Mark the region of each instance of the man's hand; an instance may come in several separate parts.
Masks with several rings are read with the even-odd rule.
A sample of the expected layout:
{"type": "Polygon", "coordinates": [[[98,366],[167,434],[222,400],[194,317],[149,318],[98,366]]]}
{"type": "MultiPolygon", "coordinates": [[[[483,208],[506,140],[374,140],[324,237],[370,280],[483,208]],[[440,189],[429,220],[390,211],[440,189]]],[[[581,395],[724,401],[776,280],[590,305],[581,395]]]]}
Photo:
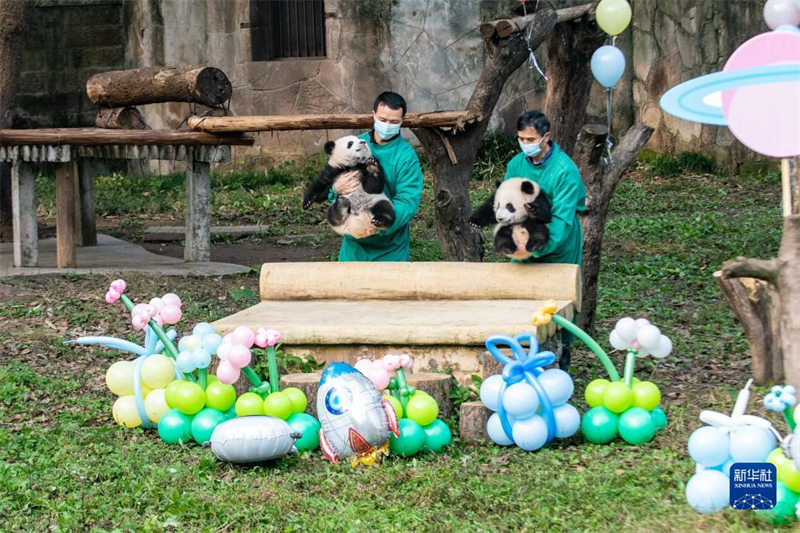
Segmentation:
{"type": "Polygon", "coordinates": [[[354,170],[341,174],[334,182],[333,187],[336,193],[340,195],[346,195],[355,191],[362,185],[359,176],[359,171],[354,170]]]}

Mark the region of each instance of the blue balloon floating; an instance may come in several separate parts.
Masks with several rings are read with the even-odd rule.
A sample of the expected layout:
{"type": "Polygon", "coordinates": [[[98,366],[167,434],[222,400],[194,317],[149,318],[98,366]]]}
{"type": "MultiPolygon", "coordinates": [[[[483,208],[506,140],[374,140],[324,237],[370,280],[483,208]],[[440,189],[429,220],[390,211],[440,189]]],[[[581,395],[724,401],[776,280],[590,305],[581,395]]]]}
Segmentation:
{"type": "Polygon", "coordinates": [[[597,81],[608,90],[615,85],[623,75],[625,67],[625,59],[623,54],[617,47],[609,45],[604,45],[597,49],[592,56],[590,65],[592,73],[597,81]]]}
{"type": "Polygon", "coordinates": [[[580,416],[575,408],[566,402],[570,399],[574,387],[571,377],[561,369],[543,369],[555,361],[555,355],[549,351],[539,352],[538,340],[529,332],[514,336],[498,335],[490,336],[485,343],[488,350],[504,367],[501,375],[491,376],[484,381],[480,393],[484,405],[494,411],[487,424],[487,432],[492,441],[503,446],[514,444],[528,451],[537,450],[555,438],[567,438],[578,430],[580,416]],[[501,347],[510,347],[511,356],[507,355],[501,347]]]}

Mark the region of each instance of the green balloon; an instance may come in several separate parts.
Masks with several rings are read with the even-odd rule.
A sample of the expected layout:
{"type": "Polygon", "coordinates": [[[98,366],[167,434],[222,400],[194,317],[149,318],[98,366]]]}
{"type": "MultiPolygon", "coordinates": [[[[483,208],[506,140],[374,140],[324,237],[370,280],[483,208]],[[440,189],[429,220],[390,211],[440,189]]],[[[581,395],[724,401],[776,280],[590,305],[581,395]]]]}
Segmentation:
{"type": "Polygon", "coordinates": [[[263,403],[263,411],[265,415],[287,420],[292,415],[293,411],[292,402],[289,395],[285,394],[284,392],[278,391],[267,396],[263,403]]]}
{"type": "Polygon", "coordinates": [[[199,384],[185,381],[174,394],[175,407],[185,414],[189,415],[193,415],[200,411],[205,405],[206,398],[205,393],[199,384]]]}
{"type": "Polygon", "coordinates": [[[236,409],[235,405],[229,409],[224,413],[227,420],[229,420],[237,417],[236,409]]]}
{"type": "Polygon", "coordinates": [[[264,400],[257,394],[252,392],[248,392],[241,395],[235,403],[235,411],[238,416],[260,415],[264,414],[263,410],[264,400]]]}
{"type": "Polygon", "coordinates": [[[174,380],[168,384],[165,390],[165,400],[167,404],[171,409],[177,407],[175,403],[176,393],[182,386],[182,384],[186,382],[182,380],[174,380]]]}
{"type": "Polygon", "coordinates": [[[423,391],[417,390],[409,400],[406,406],[406,417],[413,420],[423,427],[432,423],[438,415],[439,409],[436,400],[428,394],[423,391]]]}
{"type": "Polygon", "coordinates": [[[197,443],[202,445],[209,441],[214,430],[220,423],[226,421],[226,417],[224,413],[216,409],[210,408],[204,408],[194,416],[191,425],[191,433],[192,437],[197,443]]]}
{"type": "Polygon", "coordinates": [[[303,413],[307,406],[307,397],[303,391],[294,387],[289,387],[282,391],[290,400],[293,413],[303,413]]]}
{"type": "Polygon", "coordinates": [[[320,424],[315,417],[306,413],[295,413],[286,421],[294,432],[301,433],[302,437],[295,442],[295,446],[299,451],[308,450],[315,450],[319,445],[319,436],[320,424]]]}
{"type": "Polygon", "coordinates": [[[391,435],[389,445],[391,452],[407,457],[418,453],[422,448],[425,443],[426,433],[418,423],[413,420],[407,418],[399,420],[399,437],[391,435]]]}
{"type": "Polygon", "coordinates": [[[228,410],[234,405],[236,398],[236,393],[235,388],[231,385],[217,381],[212,383],[209,383],[206,389],[206,406],[224,412],[228,410]]]}
{"type": "Polygon", "coordinates": [[[598,444],[605,444],[616,438],[619,417],[605,407],[595,407],[584,413],[581,423],[581,431],[586,439],[590,442],[598,444]]]}
{"type": "Polygon", "coordinates": [[[796,506],[798,499],[798,494],[790,490],[784,483],[778,482],[777,485],[776,503],[773,509],[756,511],[756,513],[768,522],[775,525],[781,525],[790,523],[795,520],[796,506]]]}
{"type": "Polygon", "coordinates": [[[158,433],[162,440],[168,444],[188,443],[191,438],[191,431],[192,417],[185,414],[175,407],[163,414],[159,421],[158,426],[158,433]]]}
{"type": "Polygon", "coordinates": [[[585,399],[587,404],[591,407],[603,406],[603,395],[606,387],[610,384],[609,380],[600,378],[592,381],[588,384],[585,390],[585,399]]]}
{"type": "Polygon", "coordinates": [[[632,407],[620,415],[619,420],[619,432],[621,437],[627,442],[634,445],[646,443],[653,439],[656,429],[652,417],[648,411],[639,407],[632,407]]]}
{"type": "Polygon", "coordinates": [[[624,382],[613,382],[605,387],[603,393],[603,405],[613,412],[619,414],[627,410],[633,403],[634,397],[632,389],[627,386],[624,382]]]}
{"type": "Polygon", "coordinates": [[[436,419],[429,425],[423,428],[425,436],[424,450],[439,453],[443,450],[443,448],[450,444],[452,440],[452,435],[450,429],[446,423],[440,419],[436,419]]]}
{"type": "Polygon", "coordinates": [[[659,388],[653,383],[649,381],[643,381],[633,385],[633,406],[642,408],[648,411],[650,411],[659,405],[661,398],[661,394],[659,388]]]}
{"type": "Polygon", "coordinates": [[[667,425],[667,416],[661,407],[655,407],[650,413],[657,432],[664,429],[667,425]]]}

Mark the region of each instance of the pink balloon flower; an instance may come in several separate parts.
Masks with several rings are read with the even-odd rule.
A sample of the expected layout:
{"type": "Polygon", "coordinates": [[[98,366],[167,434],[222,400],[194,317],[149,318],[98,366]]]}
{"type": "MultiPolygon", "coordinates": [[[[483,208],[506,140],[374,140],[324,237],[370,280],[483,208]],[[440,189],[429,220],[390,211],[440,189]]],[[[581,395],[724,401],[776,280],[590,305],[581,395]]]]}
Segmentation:
{"type": "Polygon", "coordinates": [[[109,288],[105,296],[105,299],[106,303],[112,304],[119,300],[121,296],[121,294],[113,289],[114,288],[109,288]]]}
{"type": "Polygon", "coordinates": [[[240,369],[235,367],[228,360],[224,360],[220,362],[216,372],[216,375],[220,382],[227,384],[233,384],[239,379],[240,373],[240,369]]]}
{"type": "Polygon", "coordinates": [[[166,293],[161,298],[165,305],[172,305],[176,306],[180,308],[182,305],[180,298],[176,294],[172,293],[166,293]]]}
{"type": "Polygon", "coordinates": [[[110,289],[111,289],[120,294],[124,293],[126,289],[126,283],[125,281],[121,279],[117,279],[110,284],[110,289]]]}
{"type": "Polygon", "coordinates": [[[252,329],[246,326],[238,326],[232,333],[232,343],[243,346],[247,348],[252,347],[256,336],[252,330],[252,329]]]}

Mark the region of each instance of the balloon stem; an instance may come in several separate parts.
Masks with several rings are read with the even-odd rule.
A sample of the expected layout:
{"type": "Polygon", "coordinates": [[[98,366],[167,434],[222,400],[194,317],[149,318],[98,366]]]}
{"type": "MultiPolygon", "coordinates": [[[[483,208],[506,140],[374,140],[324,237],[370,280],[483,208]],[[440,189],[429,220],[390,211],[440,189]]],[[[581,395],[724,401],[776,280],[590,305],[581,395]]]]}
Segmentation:
{"type": "Polygon", "coordinates": [[[794,418],[793,412],[791,406],[788,406],[784,409],[783,414],[784,418],[788,426],[792,432],[795,430],[796,424],[794,418]]]}
{"type": "Polygon", "coordinates": [[[618,373],[610,359],[600,346],[583,330],[569,320],[557,314],[553,314],[552,318],[555,323],[567,330],[578,338],[587,345],[600,361],[613,382],[619,381],[620,377],[618,373]]]}
{"type": "Polygon", "coordinates": [[[268,354],[269,379],[270,385],[270,391],[273,393],[279,391],[279,378],[276,355],[274,346],[269,346],[267,350],[268,354]]]}
{"type": "Polygon", "coordinates": [[[396,369],[396,374],[398,383],[399,399],[401,403],[403,410],[403,415],[405,416],[406,409],[408,401],[409,392],[406,378],[404,370],[401,368],[396,369]]]}
{"type": "Polygon", "coordinates": [[[262,381],[252,368],[249,365],[242,368],[242,371],[250,382],[254,387],[258,387],[262,385],[262,381]]]}
{"type": "Polygon", "coordinates": [[[628,387],[632,387],[633,383],[634,370],[637,350],[629,349],[627,353],[624,370],[624,382],[628,387]]]}
{"type": "Polygon", "coordinates": [[[199,384],[201,388],[205,391],[207,387],[207,379],[208,373],[207,369],[200,369],[198,370],[199,380],[199,384]]]}

